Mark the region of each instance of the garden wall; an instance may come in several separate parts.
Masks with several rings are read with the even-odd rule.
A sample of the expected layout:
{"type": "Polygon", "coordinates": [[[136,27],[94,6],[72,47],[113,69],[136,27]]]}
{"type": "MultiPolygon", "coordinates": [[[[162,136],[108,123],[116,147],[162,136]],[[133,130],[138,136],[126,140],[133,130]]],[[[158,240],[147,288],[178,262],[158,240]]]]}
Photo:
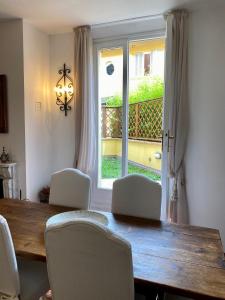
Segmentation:
{"type": "MultiPolygon", "coordinates": [[[[129,139],[128,142],[128,160],[133,162],[155,170],[160,171],[161,169],[161,159],[159,159],[155,158],[155,153],[159,152],[160,154],[161,152],[161,143],[147,141],[133,140],[129,139]]],[[[103,156],[121,156],[122,150],[122,140],[119,138],[104,138],[106,139],[102,139],[102,152],[101,152],[103,156]]]]}

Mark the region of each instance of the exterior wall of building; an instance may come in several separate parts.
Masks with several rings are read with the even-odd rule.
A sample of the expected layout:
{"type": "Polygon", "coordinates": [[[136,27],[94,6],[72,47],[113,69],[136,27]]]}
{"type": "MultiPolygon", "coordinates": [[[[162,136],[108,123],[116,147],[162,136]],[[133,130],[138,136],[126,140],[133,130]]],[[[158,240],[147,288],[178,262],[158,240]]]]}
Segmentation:
{"type": "MultiPolygon", "coordinates": [[[[145,79],[150,77],[148,76],[144,76],[144,63],[143,57],[139,59],[142,61],[143,66],[141,66],[141,62],[139,63],[139,67],[137,65],[137,55],[143,55],[150,52],[152,53],[151,58],[151,77],[160,76],[162,79],[164,72],[164,50],[165,44],[164,39],[154,39],[150,40],[138,41],[130,43],[130,47],[129,66],[129,72],[130,80],[129,87],[130,91],[135,90],[138,86],[145,79]],[[137,67],[142,69],[142,73],[141,70],[137,72],[137,67]]],[[[100,51],[99,78],[99,82],[101,83],[99,91],[99,98],[102,99],[112,96],[117,95],[122,95],[123,71],[123,53],[122,48],[117,48],[115,49],[103,49],[100,51]],[[106,67],[111,63],[114,67],[114,71],[112,75],[108,75],[106,71],[106,67]]]]}
{"type": "Polygon", "coordinates": [[[99,99],[106,98],[111,96],[118,95],[122,96],[123,73],[123,57],[121,52],[121,55],[115,56],[101,56],[99,68],[99,82],[101,83],[99,87],[99,99]],[[108,75],[106,71],[106,66],[111,63],[114,65],[114,72],[112,75],[108,75]]]}

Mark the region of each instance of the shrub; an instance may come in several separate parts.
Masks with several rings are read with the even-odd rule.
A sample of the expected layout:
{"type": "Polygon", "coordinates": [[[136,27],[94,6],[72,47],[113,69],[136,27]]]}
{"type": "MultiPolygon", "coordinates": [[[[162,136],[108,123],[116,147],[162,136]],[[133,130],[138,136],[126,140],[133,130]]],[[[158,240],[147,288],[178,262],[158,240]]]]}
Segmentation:
{"type": "MultiPolygon", "coordinates": [[[[145,79],[139,84],[137,89],[129,94],[129,104],[131,104],[141,102],[148,100],[154,100],[152,99],[162,98],[164,93],[164,84],[162,78],[158,77],[149,77],[145,79]]],[[[122,106],[122,99],[121,95],[116,95],[108,98],[107,102],[106,103],[107,106],[116,106],[114,107],[122,106]]]]}

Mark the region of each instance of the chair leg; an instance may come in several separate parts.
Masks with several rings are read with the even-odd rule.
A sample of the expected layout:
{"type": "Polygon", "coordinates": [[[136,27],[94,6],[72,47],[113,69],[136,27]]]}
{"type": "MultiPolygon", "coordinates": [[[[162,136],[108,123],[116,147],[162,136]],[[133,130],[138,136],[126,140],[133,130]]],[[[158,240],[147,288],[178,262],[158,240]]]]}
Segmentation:
{"type": "Polygon", "coordinates": [[[157,296],[157,300],[164,300],[165,293],[162,291],[158,291],[157,296]]]}
{"type": "Polygon", "coordinates": [[[164,293],[163,291],[159,291],[153,290],[151,289],[147,295],[145,296],[146,300],[164,300],[164,293]]]}
{"type": "Polygon", "coordinates": [[[138,284],[136,282],[135,287],[135,292],[136,292],[144,296],[145,300],[164,300],[164,293],[163,291],[158,289],[153,286],[149,286],[138,284]]]}

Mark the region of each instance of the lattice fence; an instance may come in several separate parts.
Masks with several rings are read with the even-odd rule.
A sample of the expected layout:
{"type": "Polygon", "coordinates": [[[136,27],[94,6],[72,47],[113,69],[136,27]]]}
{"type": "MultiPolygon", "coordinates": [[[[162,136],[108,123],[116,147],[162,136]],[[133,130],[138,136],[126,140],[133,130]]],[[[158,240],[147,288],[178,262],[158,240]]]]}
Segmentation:
{"type": "MultiPolygon", "coordinates": [[[[160,141],[160,139],[162,128],[162,98],[158,99],[150,100],[129,105],[129,121],[128,128],[129,138],[134,139],[149,140],[160,141]]],[[[105,138],[109,137],[114,138],[122,138],[122,107],[115,107],[102,105],[101,111],[102,115],[102,137],[105,138]]]]}

